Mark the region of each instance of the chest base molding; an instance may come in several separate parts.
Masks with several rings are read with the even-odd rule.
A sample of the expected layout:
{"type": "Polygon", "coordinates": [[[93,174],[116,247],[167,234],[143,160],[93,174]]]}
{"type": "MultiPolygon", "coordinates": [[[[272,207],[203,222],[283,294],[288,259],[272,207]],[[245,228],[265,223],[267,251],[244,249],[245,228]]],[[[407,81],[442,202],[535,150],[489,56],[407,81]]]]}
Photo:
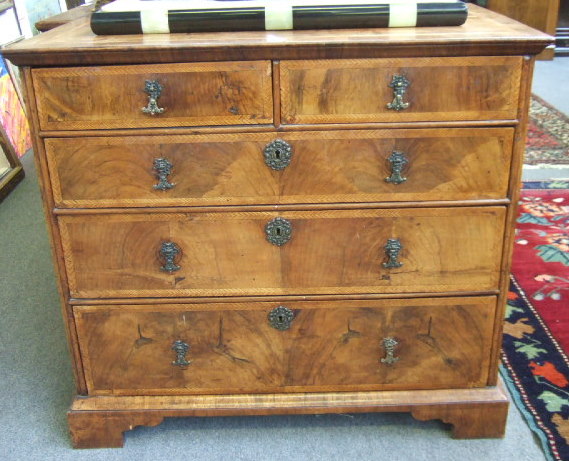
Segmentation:
{"type": "Polygon", "coordinates": [[[504,436],[508,407],[508,398],[501,378],[497,386],[471,389],[406,391],[306,393],[284,394],[203,395],[187,396],[118,396],[76,397],[68,413],[68,419],[74,448],[123,447],[125,432],[139,426],[157,426],[167,417],[193,417],[251,415],[353,413],[386,412],[410,412],[415,419],[422,421],[437,419],[452,425],[452,437],[457,438],[499,438],[504,436]]]}

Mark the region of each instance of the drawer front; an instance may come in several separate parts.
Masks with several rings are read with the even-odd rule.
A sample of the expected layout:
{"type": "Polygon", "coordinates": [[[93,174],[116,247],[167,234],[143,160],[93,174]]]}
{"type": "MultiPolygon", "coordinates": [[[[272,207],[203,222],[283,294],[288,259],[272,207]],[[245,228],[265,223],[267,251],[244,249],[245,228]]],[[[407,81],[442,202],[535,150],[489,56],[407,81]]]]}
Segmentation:
{"type": "Polygon", "coordinates": [[[60,207],[89,207],[152,206],[315,203],[494,199],[506,197],[511,157],[513,128],[480,129],[383,130],[178,136],[105,137],[72,139],[49,139],[45,141],[56,204],[60,207]]]}
{"type": "Polygon", "coordinates": [[[33,69],[34,88],[37,95],[38,112],[41,130],[67,130],[209,125],[228,125],[270,123],[273,119],[271,66],[267,60],[247,62],[193,63],[181,64],[42,69],[33,69]],[[156,88],[146,88],[146,81],[152,82],[156,81],[162,88],[157,98],[156,88]]]}
{"type": "Polygon", "coordinates": [[[482,208],[435,208],[392,210],[354,210],[287,212],[241,212],[67,216],[59,218],[70,288],[72,296],[89,298],[108,297],[262,295],[326,293],[371,293],[480,291],[497,290],[504,229],[505,207],[482,208]]]}
{"type": "Polygon", "coordinates": [[[139,306],[123,305],[104,307],[75,307],[80,348],[90,394],[175,394],[324,391],[331,385],[337,390],[418,389],[474,387],[486,385],[496,300],[492,297],[460,298],[354,301],[305,302],[139,306]],[[269,316],[278,306],[293,319],[279,324],[277,329],[269,323],[269,316]]]}
{"type": "Polygon", "coordinates": [[[519,94],[522,57],[450,57],[445,58],[387,59],[290,61],[281,62],[281,78],[282,118],[284,123],[333,123],[434,121],[516,119],[519,94]],[[398,85],[394,77],[404,77],[398,85]],[[398,91],[389,86],[393,82],[398,91]]]}

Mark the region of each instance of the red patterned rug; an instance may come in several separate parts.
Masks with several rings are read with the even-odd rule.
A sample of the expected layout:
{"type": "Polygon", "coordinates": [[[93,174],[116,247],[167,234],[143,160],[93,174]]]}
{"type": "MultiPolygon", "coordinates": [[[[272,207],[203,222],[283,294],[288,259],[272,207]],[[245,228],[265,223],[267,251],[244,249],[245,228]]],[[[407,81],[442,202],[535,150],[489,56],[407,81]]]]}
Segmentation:
{"type": "Polygon", "coordinates": [[[521,196],[513,259],[512,280],[506,314],[502,360],[502,373],[516,403],[541,441],[548,460],[569,461],[569,224],[569,182],[540,182],[536,183],[525,183],[521,196]]]}
{"type": "Polygon", "coordinates": [[[526,152],[524,163],[528,165],[538,165],[542,164],[555,165],[569,165],[569,118],[564,114],[560,112],[538,97],[532,95],[526,152]]]}

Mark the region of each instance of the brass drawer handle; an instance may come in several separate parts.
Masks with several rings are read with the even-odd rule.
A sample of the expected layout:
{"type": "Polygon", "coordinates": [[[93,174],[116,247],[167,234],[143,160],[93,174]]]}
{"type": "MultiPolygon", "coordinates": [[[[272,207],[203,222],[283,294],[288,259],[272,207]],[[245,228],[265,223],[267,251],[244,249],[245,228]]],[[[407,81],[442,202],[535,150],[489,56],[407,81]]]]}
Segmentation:
{"type": "Polygon", "coordinates": [[[162,114],[165,110],[165,108],[160,108],[157,101],[161,95],[161,93],[164,87],[156,80],[146,80],[145,85],[145,91],[148,95],[149,99],[147,106],[142,108],[142,112],[146,114],[153,115],[157,115],[162,114]]]}
{"type": "Polygon", "coordinates": [[[161,260],[165,261],[163,266],[161,266],[160,270],[166,272],[171,273],[179,270],[182,268],[175,263],[180,257],[182,253],[180,247],[176,243],[172,242],[163,242],[160,247],[159,254],[161,260]]]}
{"type": "Polygon", "coordinates": [[[382,340],[383,347],[385,350],[386,356],[381,358],[379,362],[391,365],[399,361],[399,357],[394,356],[395,352],[395,348],[400,344],[392,337],[387,337],[382,340]]]}
{"type": "Polygon", "coordinates": [[[387,108],[391,110],[400,111],[408,108],[410,103],[402,101],[407,89],[410,85],[409,81],[406,77],[399,75],[393,75],[392,80],[388,86],[393,89],[393,101],[387,104],[387,108]]]}
{"type": "Polygon", "coordinates": [[[384,267],[389,269],[394,268],[400,268],[403,264],[398,261],[399,254],[403,247],[399,239],[389,239],[384,247],[385,252],[389,260],[381,265],[384,267]]]}
{"type": "Polygon", "coordinates": [[[165,191],[173,188],[176,184],[168,182],[168,176],[172,173],[173,165],[170,161],[165,158],[155,158],[153,162],[153,169],[157,178],[159,182],[153,186],[154,189],[159,190],[165,191]]]}
{"type": "Polygon", "coordinates": [[[270,167],[271,169],[279,171],[285,169],[290,164],[292,156],[292,146],[285,141],[280,139],[277,139],[266,145],[263,152],[266,165],[270,167]]]}
{"type": "Polygon", "coordinates": [[[385,182],[391,183],[395,185],[399,185],[408,179],[402,175],[403,170],[408,163],[408,160],[404,153],[396,151],[393,151],[388,160],[390,164],[391,174],[389,177],[385,178],[385,182]]]}
{"type": "Polygon", "coordinates": [[[287,220],[281,217],[277,217],[267,223],[265,227],[265,232],[267,240],[274,245],[278,246],[282,246],[290,240],[292,236],[292,227],[291,223],[287,220]]]}
{"type": "Polygon", "coordinates": [[[173,366],[186,367],[192,362],[186,359],[186,355],[190,348],[188,344],[181,340],[176,340],[172,345],[171,349],[176,353],[176,359],[172,363],[173,366]]]}
{"type": "Polygon", "coordinates": [[[290,329],[291,325],[294,318],[294,314],[292,310],[282,305],[277,307],[270,311],[268,315],[268,319],[270,326],[278,330],[284,331],[290,329]]]}

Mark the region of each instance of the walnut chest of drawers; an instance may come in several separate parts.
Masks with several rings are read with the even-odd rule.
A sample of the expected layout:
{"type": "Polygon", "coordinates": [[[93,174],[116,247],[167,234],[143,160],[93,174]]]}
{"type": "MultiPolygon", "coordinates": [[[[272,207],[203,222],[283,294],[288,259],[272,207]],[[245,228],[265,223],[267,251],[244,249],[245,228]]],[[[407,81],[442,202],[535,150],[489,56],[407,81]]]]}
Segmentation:
{"type": "Polygon", "coordinates": [[[453,425],[456,437],[494,437],[503,435],[508,402],[497,376],[503,314],[534,56],[551,41],[547,36],[498,15],[472,6],[466,25],[450,28],[95,37],[81,20],[7,49],[7,57],[23,67],[39,172],[78,391],[68,415],[74,447],[121,446],[124,432],[137,425],[157,425],[164,417],[384,411],[409,411],[418,419],[441,419],[453,425]]]}

